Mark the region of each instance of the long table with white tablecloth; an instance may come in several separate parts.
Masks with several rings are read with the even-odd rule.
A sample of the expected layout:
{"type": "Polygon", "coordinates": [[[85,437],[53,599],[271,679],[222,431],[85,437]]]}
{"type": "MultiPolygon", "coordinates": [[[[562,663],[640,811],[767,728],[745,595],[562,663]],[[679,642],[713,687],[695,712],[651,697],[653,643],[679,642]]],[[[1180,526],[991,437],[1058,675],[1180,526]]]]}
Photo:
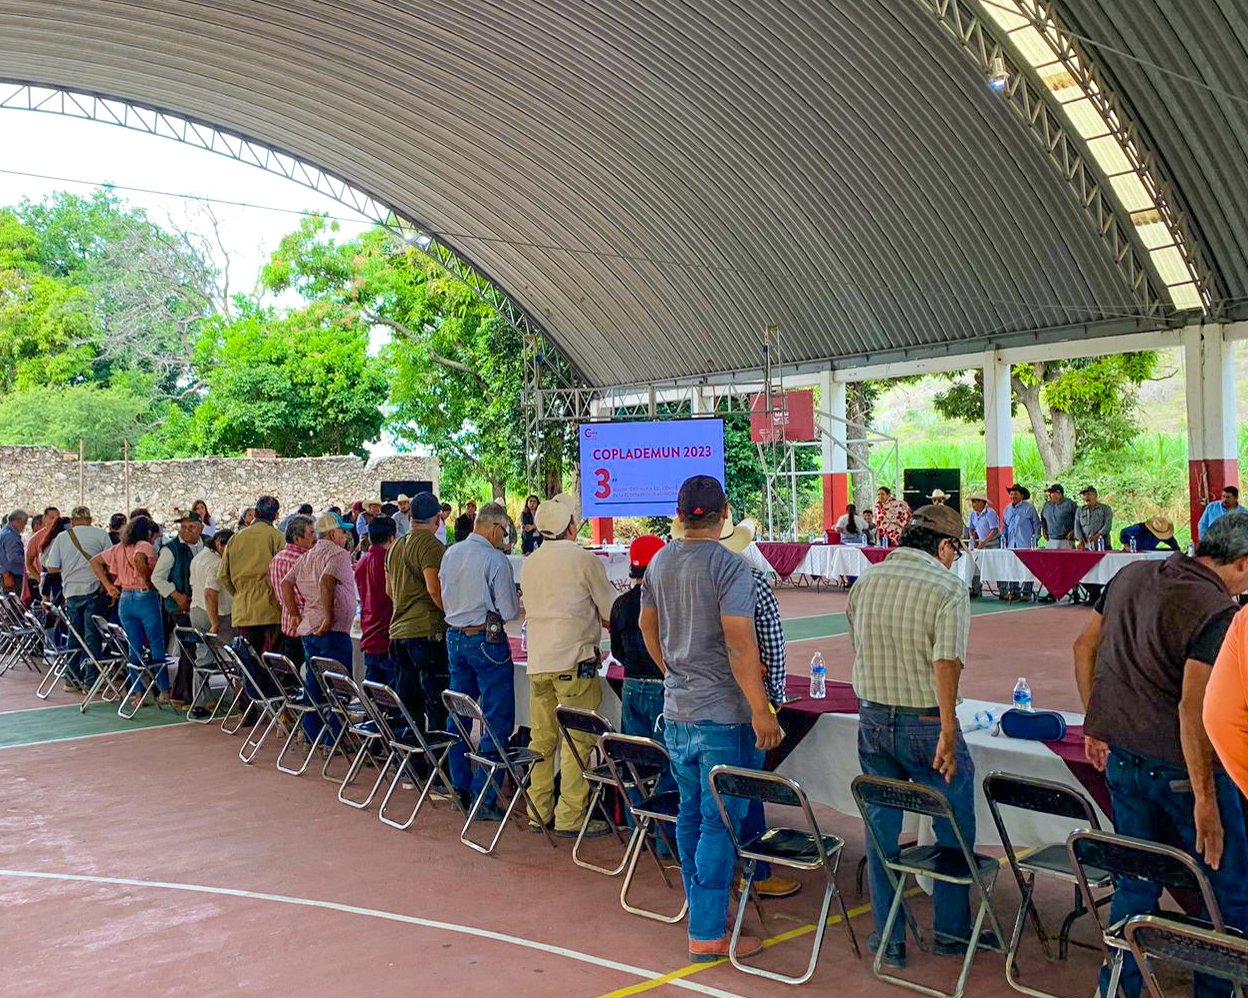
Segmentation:
{"type": "MultiPolygon", "coordinates": [[[[618,586],[628,583],[630,566],[627,547],[622,545],[609,545],[605,547],[588,549],[603,560],[609,581],[618,586]]],[[[742,554],[750,565],[763,571],[771,571],[771,566],[760,552],[756,544],[751,543],[742,554]]],[[[509,556],[514,579],[518,587],[525,556],[513,554],[509,556]]]]}
{"type": "MultiPolygon", "coordinates": [[[[1068,562],[1076,564],[1077,573],[1073,581],[1086,585],[1105,584],[1127,565],[1140,560],[1163,559],[1170,556],[1170,551],[1127,552],[1123,551],[1083,552],[1038,549],[1019,551],[1008,549],[968,550],[951,568],[969,587],[977,573],[985,583],[1031,583],[1044,586],[1051,576],[1046,568],[1068,562]]],[[[768,571],[786,578],[796,576],[832,580],[850,579],[861,575],[871,564],[880,562],[890,552],[886,549],[826,544],[765,544],[752,546],[760,555],[771,554],[778,562],[785,556],[783,570],[775,568],[763,558],[768,571]]]]}
{"type": "MultiPolygon", "coordinates": [[[[858,715],[851,701],[842,713],[826,710],[832,704],[803,698],[783,707],[780,716],[791,743],[776,771],[798,782],[813,800],[848,815],[859,816],[850,789],[853,778],[860,773],[857,748],[858,715]]],[[[981,787],[983,775],[999,770],[1055,781],[1104,800],[1103,783],[1091,791],[1057,751],[1044,743],[1010,738],[985,731],[966,731],[967,746],[976,769],[976,806],[978,843],[987,847],[1000,845],[981,787]]],[[[1074,826],[1071,822],[1050,816],[1023,813],[1011,817],[1011,837],[1017,846],[1036,846],[1064,840],[1074,826]]],[[[529,725],[529,683],[519,644],[513,641],[517,727],[529,725]]],[[[621,707],[614,681],[622,674],[618,665],[602,667],[603,696],[599,712],[618,727],[621,707]]],[[[1008,706],[968,699],[957,708],[964,730],[970,727],[975,714],[989,709],[998,719],[1008,706]]],[[[846,683],[829,683],[829,696],[851,694],[846,683]]],[[[1088,768],[1082,771],[1083,780],[1095,783],[1102,779],[1088,768]]],[[[1081,714],[1065,713],[1068,725],[1082,724],[1081,714]]],[[[792,676],[789,684],[791,692],[802,687],[802,681],[792,676]]],[[[1094,805],[1105,827],[1112,826],[1098,805],[1094,805]]]]}

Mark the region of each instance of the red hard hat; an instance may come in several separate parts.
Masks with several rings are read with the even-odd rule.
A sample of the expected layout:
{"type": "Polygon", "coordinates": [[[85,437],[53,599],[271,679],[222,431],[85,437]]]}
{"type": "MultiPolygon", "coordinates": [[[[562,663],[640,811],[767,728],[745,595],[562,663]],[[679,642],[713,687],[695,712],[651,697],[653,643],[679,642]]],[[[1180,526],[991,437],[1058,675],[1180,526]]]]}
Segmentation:
{"type": "Polygon", "coordinates": [[[644,535],[633,540],[629,549],[630,563],[632,567],[646,568],[656,553],[664,547],[664,541],[656,535],[644,535]]]}

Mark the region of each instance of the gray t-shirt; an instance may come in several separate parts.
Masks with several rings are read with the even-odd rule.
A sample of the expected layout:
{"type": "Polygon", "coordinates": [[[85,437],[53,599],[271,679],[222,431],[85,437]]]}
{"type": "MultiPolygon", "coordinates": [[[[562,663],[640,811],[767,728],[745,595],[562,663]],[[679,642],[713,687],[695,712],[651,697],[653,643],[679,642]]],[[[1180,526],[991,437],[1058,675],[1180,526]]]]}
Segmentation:
{"type": "Polygon", "coordinates": [[[750,723],[752,710],[732,675],[720,615],[754,618],[756,600],[753,578],[746,560],[714,541],[676,540],[660,551],[649,564],[642,587],[641,605],[658,609],[661,646],[666,669],[664,715],[667,720],[685,722],[708,721],[725,724],[750,723]]]}
{"type": "Polygon", "coordinates": [[[64,596],[68,598],[93,594],[100,588],[100,583],[90,566],[90,558],[113,546],[107,532],[100,528],[92,526],[77,526],[68,529],[56,537],[43,556],[42,567],[60,569],[64,596]],[[78,551],[69,535],[69,529],[73,530],[74,534],[87,557],[78,551]]]}

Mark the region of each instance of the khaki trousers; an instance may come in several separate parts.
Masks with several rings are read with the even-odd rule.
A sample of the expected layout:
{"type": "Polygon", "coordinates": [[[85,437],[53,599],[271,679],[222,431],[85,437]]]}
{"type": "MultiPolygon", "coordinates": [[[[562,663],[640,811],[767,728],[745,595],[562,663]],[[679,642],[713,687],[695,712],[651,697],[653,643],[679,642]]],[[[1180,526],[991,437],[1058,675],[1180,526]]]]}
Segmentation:
{"type": "MultiPolygon", "coordinates": [[[[562,744],[560,754],[561,791],[557,805],[554,800],[554,757],[560,734],[556,719],[556,707],[560,705],[596,710],[602,701],[602,681],[597,676],[578,680],[573,673],[537,673],[529,676],[531,741],[529,748],[543,757],[532,769],[530,796],[539,813],[529,817],[536,821],[549,821],[553,809],[556,830],[576,831],[583,819],[589,796],[588,785],[569,745],[562,744]]],[[[573,736],[582,758],[589,759],[596,740],[588,734],[578,733],[573,736]]]]}

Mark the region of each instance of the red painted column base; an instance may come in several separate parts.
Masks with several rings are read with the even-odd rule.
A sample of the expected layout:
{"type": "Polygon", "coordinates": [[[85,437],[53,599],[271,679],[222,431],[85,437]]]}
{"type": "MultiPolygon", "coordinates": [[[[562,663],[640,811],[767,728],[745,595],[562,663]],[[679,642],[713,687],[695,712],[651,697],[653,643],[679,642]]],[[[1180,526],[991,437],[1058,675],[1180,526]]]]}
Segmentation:
{"type": "Polygon", "coordinates": [[[613,518],[590,518],[592,541],[594,545],[610,544],[614,542],[613,518]]]}
{"type": "Polygon", "coordinates": [[[849,500],[849,477],[847,472],[841,472],[822,475],[822,495],[823,525],[825,531],[833,529],[836,522],[844,512],[849,500]]]}
{"type": "Polygon", "coordinates": [[[1197,527],[1205,508],[1210,502],[1219,501],[1222,490],[1228,485],[1238,486],[1238,461],[1234,459],[1191,459],[1189,465],[1190,521],[1193,540],[1197,538],[1197,527]]]}
{"type": "Polygon", "coordinates": [[[993,508],[999,516],[1010,501],[1008,490],[1013,483],[1014,474],[1012,466],[987,467],[987,483],[986,492],[993,508]]]}

